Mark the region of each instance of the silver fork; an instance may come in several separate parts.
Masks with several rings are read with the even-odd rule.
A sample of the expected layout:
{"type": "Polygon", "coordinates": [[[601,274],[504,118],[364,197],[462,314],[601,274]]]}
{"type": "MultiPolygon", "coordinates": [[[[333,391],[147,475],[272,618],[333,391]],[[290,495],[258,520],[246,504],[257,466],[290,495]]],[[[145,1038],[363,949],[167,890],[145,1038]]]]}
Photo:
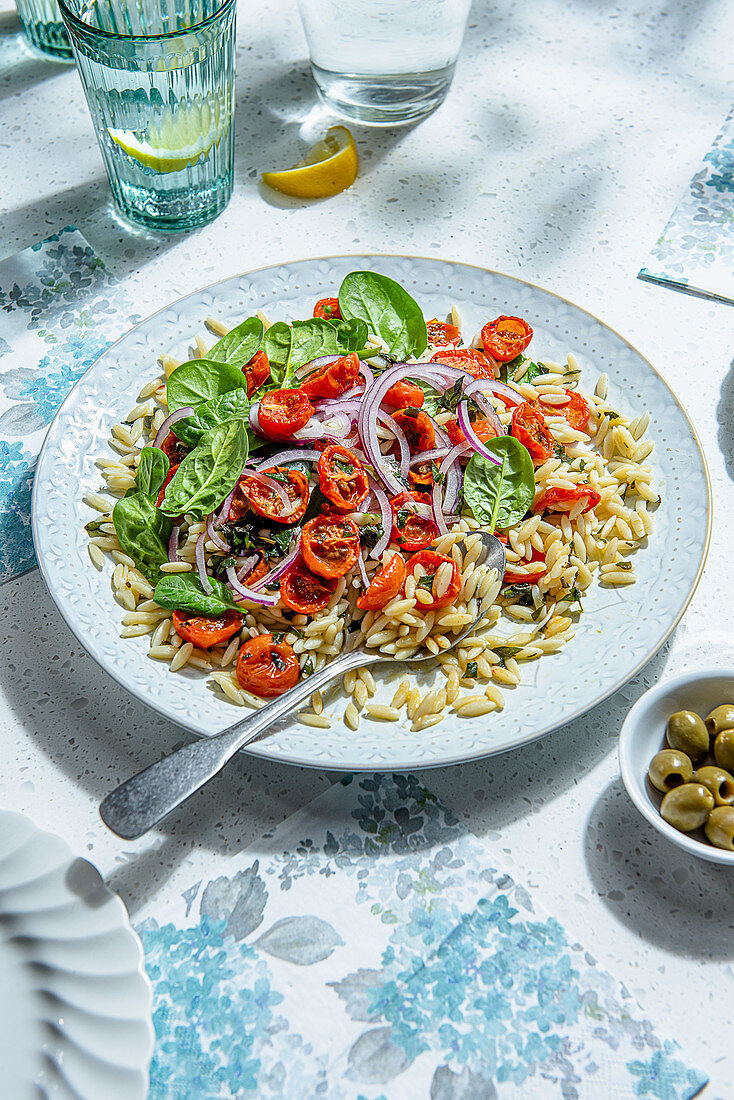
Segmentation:
{"type": "MultiPolygon", "coordinates": [[[[310,676],[300,681],[291,689],[219,734],[201,739],[179,749],[125,781],[103,799],[99,811],[103,821],[116,834],[127,841],[139,838],[219,772],[237,751],[247,745],[289,714],[316,691],[347,672],[372,664],[395,660],[375,649],[369,649],[363,644],[344,653],[310,676]]],[[[502,544],[492,535],[479,532],[484,553],[476,562],[497,569],[501,578],[505,569],[505,553],[502,544]]],[[[453,649],[472,631],[487,609],[483,600],[476,619],[450,642],[453,649]]],[[[433,655],[420,653],[406,660],[412,664],[433,660],[433,655]]]]}

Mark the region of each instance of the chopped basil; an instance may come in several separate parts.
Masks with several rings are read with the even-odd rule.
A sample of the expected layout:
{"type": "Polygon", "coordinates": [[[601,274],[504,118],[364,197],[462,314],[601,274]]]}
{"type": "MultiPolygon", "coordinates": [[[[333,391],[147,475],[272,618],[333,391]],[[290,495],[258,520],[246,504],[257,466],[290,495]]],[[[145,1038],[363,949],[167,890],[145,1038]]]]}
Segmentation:
{"type": "MultiPolygon", "coordinates": [[[[287,667],[287,663],[275,649],[271,649],[270,654],[271,662],[278,671],[284,671],[287,667]]],[[[274,641],[275,643],[275,636],[274,641]]]]}
{"type": "Polygon", "coordinates": [[[102,524],[105,522],[109,522],[109,520],[93,520],[85,525],[85,530],[90,534],[96,534],[100,532],[102,524]]]}
{"type": "Polygon", "coordinates": [[[239,521],[232,524],[226,523],[221,526],[220,534],[239,555],[254,551],[262,552],[267,560],[283,557],[287,552],[293,536],[294,527],[279,524],[269,528],[264,528],[261,523],[239,521]]]}
{"type": "Polygon", "coordinates": [[[403,414],[416,420],[421,410],[413,406],[407,406],[405,409],[400,410],[403,414]]]}
{"type": "Polygon", "coordinates": [[[340,471],[350,476],[354,474],[355,469],[352,463],[337,456],[336,456],[331,459],[333,466],[340,471]]]}
{"type": "Polygon", "coordinates": [[[445,473],[442,473],[437,462],[431,460],[430,466],[434,481],[437,484],[442,484],[445,480],[445,473]]]}
{"type": "Polygon", "coordinates": [[[313,658],[309,657],[304,664],[301,670],[302,676],[309,676],[313,674],[315,670],[313,658]]]}
{"type": "Polygon", "coordinates": [[[508,645],[504,646],[493,647],[495,654],[499,657],[501,666],[505,666],[506,659],[512,658],[519,652],[522,647],[517,645],[508,645]]]}
{"type": "Polygon", "coordinates": [[[439,397],[437,403],[438,407],[443,410],[455,413],[459,403],[463,399],[464,385],[464,380],[460,378],[439,397]]]}
{"type": "Polygon", "coordinates": [[[371,522],[366,523],[359,527],[359,532],[360,544],[363,549],[372,549],[377,543],[385,531],[376,516],[371,522]]]}
{"type": "Polygon", "coordinates": [[[467,664],[463,679],[464,678],[469,679],[476,679],[478,676],[478,665],[476,661],[471,661],[467,663],[467,664]]]}
{"type": "Polygon", "coordinates": [[[417,582],[418,586],[426,589],[430,591],[432,590],[435,574],[424,574],[419,578],[417,582]]]}

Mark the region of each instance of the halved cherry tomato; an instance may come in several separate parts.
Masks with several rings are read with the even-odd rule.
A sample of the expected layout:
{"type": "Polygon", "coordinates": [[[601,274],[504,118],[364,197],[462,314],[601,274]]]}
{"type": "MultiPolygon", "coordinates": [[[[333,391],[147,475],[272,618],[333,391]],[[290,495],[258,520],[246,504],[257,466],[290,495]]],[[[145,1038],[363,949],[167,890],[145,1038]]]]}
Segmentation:
{"type": "MultiPolygon", "coordinates": [[[[470,421],[473,428],[480,441],[486,442],[497,436],[495,428],[487,421],[482,418],[470,421]]],[[[452,446],[466,442],[466,438],[457,421],[451,420],[444,425],[450,440],[452,446]]],[[[470,455],[462,456],[468,461],[470,455]]]]}
{"type": "Polygon", "coordinates": [[[166,488],[172,479],[178,469],[180,463],[175,465],[171,465],[156,499],[156,506],[159,507],[162,503],[165,493],[166,488]]]}
{"type": "Polygon", "coordinates": [[[324,319],[341,319],[341,316],[338,298],[334,297],[327,297],[318,301],[315,306],[313,312],[313,317],[324,319]]]}
{"type": "Polygon", "coordinates": [[[531,341],[533,336],[533,330],[527,322],[520,318],[511,316],[501,315],[484,326],[481,331],[481,338],[485,352],[500,362],[509,362],[524,352],[531,341]]]}
{"type": "Polygon", "coordinates": [[[299,661],[291,645],[285,642],[276,643],[272,634],[263,634],[249,640],[243,644],[239,651],[236,668],[237,680],[242,688],[261,697],[268,698],[278,696],[295,685],[299,678],[300,672],[299,661]]]}
{"type": "Polygon", "coordinates": [[[373,578],[369,586],[357,601],[357,607],[363,610],[378,610],[384,607],[400,592],[406,576],[406,569],[404,561],[399,553],[395,553],[386,564],[381,566],[373,578]]]}
{"type": "Polygon", "coordinates": [[[393,419],[403,431],[406,437],[411,455],[433,450],[435,446],[435,432],[434,427],[428,415],[420,409],[406,408],[393,413],[393,419]]]}
{"type": "Polygon", "coordinates": [[[230,638],[241,629],[245,621],[245,616],[234,610],[229,610],[218,616],[201,616],[180,610],[175,610],[172,614],[172,619],[175,630],[185,642],[190,642],[202,649],[207,649],[230,638]]]}
{"type": "Polygon", "coordinates": [[[428,493],[404,492],[390,500],[393,518],[392,540],[402,549],[410,553],[423,550],[438,536],[438,528],[430,517],[418,514],[406,505],[406,501],[412,499],[430,507],[430,497],[428,493]]]}
{"type": "Polygon", "coordinates": [[[540,397],[540,403],[546,413],[550,415],[562,415],[569,423],[572,428],[582,431],[586,430],[591,412],[588,402],[576,391],[566,389],[565,392],[570,398],[569,402],[565,405],[554,406],[546,403],[540,397]]]}
{"type": "Polygon", "coordinates": [[[430,493],[434,483],[434,479],[433,470],[430,462],[423,462],[409,468],[408,480],[412,490],[415,493],[430,493]]]}
{"type": "Polygon", "coordinates": [[[439,362],[462,370],[476,378],[496,379],[499,375],[499,369],[496,363],[487,355],[477,349],[467,348],[448,348],[439,350],[433,356],[430,362],[439,362]]]}
{"type": "Polygon", "coordinates": [[[458,567],[452,559],[432,550],[423,550],[410,558],[406,565],[406,577],[415,576],[417,568],[421,570],[421,574],[416,582],[416,586],[432,596],[431,602],[420,602],[416,606],[425,612],[447,606],[455,601],[459,594],[461,587],[461,580],[458,567]],[[435,594],[435,578],[440,567],[446,563],[451,566],[451,574],[447,588],[440,597],[435,594]]]}
{"type": "Polygon", "coordinates": [[[349,512],[355,510],[365,499],[370,491],[367,475],[361,462],[352,451],[340,445],[331,444],[323,450],[318,463],[319,486],[324,495],[333,503],[337,510],[349,512]]]}
{"type": "Polygon", "coordinates": [[[317,575],[331,579],[345,575],[356,564],[360,549],[359,530],[353,521],[343,516],[330,514],[321,514],[305,524],[302,531],[302,555],[307,566],[317,575]]]}
{"type": "Polygon", "coordinates": [[[300,554],[287,572],[281,583],[280,590],[280,599],[288,607],[301,614],[312,614],[326,607],[336,589],[337,579],[328,579],[314,574],[306,565],[300,554]]]}
{"type": "Polygon", "coordinates": [[[275,522],[291,524],[301,519],[306,510],[310,495],[308,478],[300,471],[282,467],[271,467],[261,472],[275,480],[282,487],[293,506],[293,510],[284,513],[283,502],[274,489],[250,477],[243,476],[238,483],[228,516],[229,522],[236,522],[244,517],[248,507],[261,516],[275,522]]]}
{"type": "Polygon", "coordinates": [[[419,408],[423,405],[425,397],[423,390],[416,384],[398,379],[387,391],[380,403],[401,409],[409,407],[419,408]]]}
{"type": "Polygon", "coordinates": [[[428,343],[436,347],[441,346],[455,346],[461,341],[461,334],[459,328],[453,325],[439,321],[435,318],[427,322],[428,343]]]}
{"type": "Polygon", "coordinates": [[[503,580],[503,585],[520,584],[524,583],[535,584],[547,571],[544,553],[533,548],[531,558],[515,564],[529,567],[525,573],[518,573],[511,566],[506,569],[503,580]]]}
{"type": "Polygon", "coordinates": [[[526,447],[535,462],[542,462],[550,458],[554,451],[554,440],[541,413],[533,403],[526,401],[514,409],[512,417],[511,434],[526,447]]]}
{"type": "Polygon", "coordinates": [[[270,376],[270,363],[267,355],[263,350],[259,350],[242,368],[242,371],[245,376],[247,385],[246,387],[247,397],[252,397],[255,392],[259,389],[270,376]]]}
{"type": "Polygon", "coordinates": [[[169,432],[160,446],[172,465],[178,465],[191,449],[179,440],[172,431],[169,432]]]}
{"type": "Polygon", "coordinates": [[[301,383],[300,391],[312,400],[318,398],[335,398],[344,393],[354,385],[359,372],[360,361],[356,353],[346,354],[319,368],[311,374],[301,383]]]}
{"type": "Polygon", "coordinates": [[[286,439],[308,422],[315,410],[308,397],[301,389],[280,389],[265,394],[259,403],[258,418],[263,435],[271,439],[286,439]]]}
{"type": "Polygon", "coordinates": [[[241,583],[251,587],[257,581],[261,579],[270,572],[270,566],[263,555],[251,571],[243,577],[241,583]]]}
{"type": "Polygon", "coordinates": [[[533,505],[534,512],[570,512],[579,501],[586,501],[581,513],[582,515],[595,507],[601,500],[600,494],[587,485],[579,483],[574,489],[552,488],[546,490],[533,505]]]}

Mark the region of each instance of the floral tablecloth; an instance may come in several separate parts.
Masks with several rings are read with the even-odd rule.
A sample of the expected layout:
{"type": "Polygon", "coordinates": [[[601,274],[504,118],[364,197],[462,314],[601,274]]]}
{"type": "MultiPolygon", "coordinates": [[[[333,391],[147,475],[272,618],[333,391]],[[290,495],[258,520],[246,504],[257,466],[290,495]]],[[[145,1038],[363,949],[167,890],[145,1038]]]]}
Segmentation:
{"type": "Polygon", "coordinates": [[[613,1100],[642,1096],[670,1100],[694,1096],[707,1080],[675,1042],[659,1035],[629,994],[557,920],[538,910],[526,888],[516,883],[495,852],[469,833],[438,799],[410,775],[345,778],[236,859],[227,874],[193,883],[168,908],[138,925],[153,986],[157,1042],[151,1073],[150,1100],[210,1100],[250,1095],[281,1100],[550,1100],[613,1100]]]}

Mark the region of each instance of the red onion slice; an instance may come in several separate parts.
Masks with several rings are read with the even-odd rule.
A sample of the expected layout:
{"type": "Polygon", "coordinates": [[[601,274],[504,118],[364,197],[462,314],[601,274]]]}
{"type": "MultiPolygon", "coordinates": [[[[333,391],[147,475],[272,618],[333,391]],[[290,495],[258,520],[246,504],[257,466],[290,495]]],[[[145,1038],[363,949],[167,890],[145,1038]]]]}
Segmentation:
{"type": "Polygon", "coordinates": [[[205,531],[196,539],[195,550],[195,557],[198,575],[204,592],[208,595],[213,592],[213,587],[206,572],[206,566],[204,552],[204,543],[207,536],[205,531]]]}
{"type": "Polygon", "coordinates": [[[221,550],[225,552],[230,552],[230,547],[217,533],[214,528],[214,518],[211,514],[207,519],[206,526],[207,534],[210,540],[221,550]]]}
{"type": "Polygon", "coordinates": [[[411,457],[409,464],[411,468],[417,465],[428,462],[434,461],[445,456],[451,448],[450,444],[429,451],[421,452],[411,457]]]}
{"type": "Polygon", "coordinates": [[[374,384],[374,373],[364,360],[360,360],[359,372],[365,380],[365,389],[368,388],[374,384]]]}
{"type": "Polygon", "coordinates": [[[301,542],[301,531],[298,530],[293,541],[291,543],[286,557],[270,572],[252,584],[252,591],[258,591],[280,579],[280,578],[295,560],[299,554],[301,542]]]}
{"type": "Polygon", "coordinates": [[[173,526],[169,539],[168,546],[168,556],[169,562],[175,562],[179,561],[178,550],[180,530],[180,526],[173,526]]]}
{"type": "Polygon", "coordinates": [[[255,554],[246,559],[236,570],[236,574],[239,582],[243,583],[254,569],[256,568],[260,560],[259,554],[255,554]]]}
{"type": "Polygon", "coordinates": [[[367,574],[362,552],[360,552],[358,556],[358,566],[365,591],[369,586],[369,579],[367,574]]]}
{"type": "Polygon", "coordinates": [[[379,560],[391,541],[393,522],[392,510],[386,493],[377,484],[373,478],[368,478],[370,488],[376,500],[380,510],[383,533],[369,554],[371,558],[379,560]]]}
{"type": "Polygon", "coordinates": [[[341,358],[340,354],[331,354],[318,357],[304,364],[295,370],[295,376],[299,379],[303,379],[309,374],[341,358]]]}
{"type": "Polygon", "coordinates": [[[432,488],[431,495],[431,505],[432,517],[437,528],[442,535],[448,534],[448,527],[442,509],[442,488],[440,483],[435,481],[432,488]]]}
{"type": "Polygon", "coordinates": [[[153,444],[154,447],[161,448],[163,442],[167,436],[173,424],[186,417],[194,414],[194,408],[186,406],[180,408],[169,415],[162,423],[156,434],[153,444]]]}
{"type": "Polygon", "coordinates": [[[263,438],[265,438],[260,425],[259,418],[259,406],[260,402],[258,401],[251,406],[249,412],[248,417],[250,428],[258,435],[263,438]]]}
{"type": "Polygon", "coordinates": [[[239,478],[234,487],[223,503],[222,507],[216,519],[216,525],[218,526],[227,521],[230,509],[239,483],[239,478]]]}
{"type": "MultiPolygon", "coordinates": [[[[263,485],[276,495],[280,500],[282,507],[282,513],[284,516],[295,510],[299,503],[299,501],[292,502],[283,485],[273,478],[261,472],[259,467],[254,471],[249,471],[243,476],[243,480],[253,480],[263,485]]],[[[273,467],[274,463],[270,462],[270,467],[273,467]]]]}
{"type": "Polygon", "coordinates": [[[394,435],[400,451],[400,470],[403,478],[407,478],[410,458],[410,451],[408,442],[405,433],[392,416],[380,409],[377,413],[377,421],[386,426],[394,435]]]}
{"type": "Polygon", "coordinates": [[[312,461],[317,461],[321,456],[321,452],[315,449],[303,450],[293,449],[282,452],[263,461],[255,468],[255,472],[258,473],[265,469],[280,465],[284,465],[295,460],[312,461]]]}
{"type": "Polygon", "coordinates": [[[280,596],[276,593],[265,593],[257,592],[241,584],[237,577],[236,571],[233,566],[226,566],[226,574],[228,579],[229,585],[238,597],[236,602],[241,602],[246,600],[261,606],[275,607],[280,596]]]}
{"type": "Polygon", "coordinates": [[[459,425],[468,443],[472,445],[473,449],[489,461],[496,465],[501,465],[502,461],[480,440],[471,423],[469,415],[468,401],[461,401],[457,410],[459,425]]]}

